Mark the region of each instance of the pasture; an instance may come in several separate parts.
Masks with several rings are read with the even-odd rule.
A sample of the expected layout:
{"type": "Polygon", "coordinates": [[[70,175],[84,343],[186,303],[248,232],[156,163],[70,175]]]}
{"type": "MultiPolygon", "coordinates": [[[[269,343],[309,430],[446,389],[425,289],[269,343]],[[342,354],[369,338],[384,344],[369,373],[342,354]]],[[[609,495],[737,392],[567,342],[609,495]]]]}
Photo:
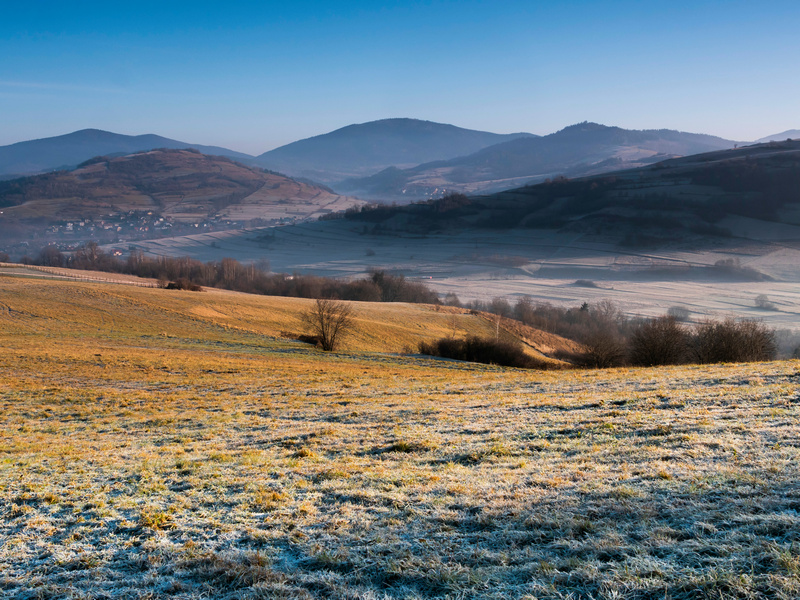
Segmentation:
{"type": "MultiPolygon", "coordinates": [[[[800,398],[798,362],[595,371],[527,371],[421,358],[399,352],[419,335],[442,335],[453,326],[452,314],[406,305],[360,305],[359,328],[341,353],[329,354],[280,336],[297,328],[304,301],[219,292],[191,293],[113,285],[0,277],[0,591],[7,598],[472,598],[585,599],[794,598],[800,596],[800,398]]],[[[492,327],[461,314],[465,330],[492,327]]]]}

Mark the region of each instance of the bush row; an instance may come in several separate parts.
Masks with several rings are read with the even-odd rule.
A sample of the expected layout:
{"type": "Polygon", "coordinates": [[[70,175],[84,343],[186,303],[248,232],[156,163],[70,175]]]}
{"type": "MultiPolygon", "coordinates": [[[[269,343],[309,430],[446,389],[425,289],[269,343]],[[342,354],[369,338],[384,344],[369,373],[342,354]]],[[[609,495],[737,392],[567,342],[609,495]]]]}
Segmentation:
{"type": "Polygon", "coordinates": [[[540,362],[525,354],[521,346],[515,343],[476,336],[470,336],[464,339],[443,338],[430,342],[420,342],[419,347],[419,352],[426,355],[480,363],[523,368],[546,368],[546,363],[540,362]]]}

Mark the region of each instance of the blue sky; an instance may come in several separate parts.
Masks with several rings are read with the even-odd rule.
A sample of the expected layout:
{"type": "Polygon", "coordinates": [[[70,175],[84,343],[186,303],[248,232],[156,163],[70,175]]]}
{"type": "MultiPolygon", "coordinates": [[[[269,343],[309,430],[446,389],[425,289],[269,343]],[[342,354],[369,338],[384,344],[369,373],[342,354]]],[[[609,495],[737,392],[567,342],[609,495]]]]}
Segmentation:
{"type": "Polygon", "coordinates": [[[189,142],[218,145],[256,154],[295,140],[326,132],[348,124],[390,117],[413,117],[502,133],[520,131],[547,134],[584,119],[629,128],[666,128],[707,133],[744,141],[800,126],[800,1],[584,1],[538,2],[534,1],[304,2],[46,2],[8,3],[0,19],[0,145],[92,127],[128,134],[155,133],[189,142]]]}

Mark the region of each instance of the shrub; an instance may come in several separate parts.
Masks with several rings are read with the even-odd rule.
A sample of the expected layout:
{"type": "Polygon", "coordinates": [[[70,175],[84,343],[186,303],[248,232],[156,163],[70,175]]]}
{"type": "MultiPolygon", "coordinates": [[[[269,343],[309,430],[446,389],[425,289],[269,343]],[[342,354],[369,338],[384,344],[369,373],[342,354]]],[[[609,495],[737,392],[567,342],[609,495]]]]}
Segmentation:
{"type": "Polygon", "coordinates": [[[594,329],[582,337],[581,341],[587,348],[587,352],[578,360],[589,366],[599,368],[612,368],[624,364],[627,352],[626,339],[616,330],[607,326],[602,326],[594,329]]]}
{"type": "Polygon", "coordinates": [[[45,266],[60,267],[64,266],[66,262],[64,255],[60,252],[56,246],[52,245],[43,248],[40,252],[37,260],[37,264],[45,266]]]}
{"type": "Polygon", "coordinates": [[[504,298],[495,297],[497,298],[493,298],[489,304],[489,308],[488,312],[497,315],[504,317],[509,317],[513,314],[513,310],[511,306],[507,300],[504,298]]]}
{"type": "Polygon", "coordinates": [[[202,287],[194,283],[186,278],[178,278],[177,280],[169,282],[166,286],[161,286],[167,289],[172,290],[202,291],[202,287]]]}
{"type": "Polygon", "coordinates": [[[419,342],[419,352],[427,355],[466,361],[522,368],[542,368],[547,365],[526,355],[519,344],[476,336],[470,336],[464,339],[444,338],[430,342],[419,342]]]}
{"type": "Polygon", "coordinates": [[[684,322],[689,321],[691,313],[689,309],[683,306],[671,306],[667,312],[667,316],[672,317],[679,321],[684,322]]]}
{"type": "Polygon", "coordinates": [[[397,275],[393,275],[382,270],[371,270],[369,280],[379,289],[380,295],[380,300],[384,302],[401,302],[424,303],[434,304],[438,303],[438,295],[423,284],[419,282],[408,281],[402,274],[397,275]]]}
{"type": "Polygon", "coordinates": [[[586,346],[588,350],[582,359],[587,365],[599,368],[607,368],[621,366],[625,361],[628,353],[627,340],[630,322],[614,304],[606,299],[590,306],[585,302],[577,312],[581,317],[573,329],[572,337],[586,346]]]}
{"type": "MultiPolygon", "coordinates": [[[[322,338],[318,335],[314,335],[301,334],[294,336],[298,341],[316,346],[317,347],[322,348],[322,338]]],[[[292,337],[290,334],[287,338],[288,337],[292,337]]]]}
{"type": "Polygon", "coordinates": [[[731,317],[722,321],[706,321],[698,325],[695,332],[695,338],[694,351],[696,360],[701,363],[734,362],[745,362],[771,360],[775,358],[777,351],[775,331],[767,327],[763,322],[754,320],[736,320],[731,317]]]}
{"type": "Polygon", "coordinates": [[[447,306],[460,307],[463,305],[456,294],[452,292],[447,292],[444,297],[443,304],[447,306]]]}
{"type": "Polygon", "coordinates": [[[761,294],[755,297],[755,307],[765,310],[778,310],[775,304],[769,300],[768,296],[764,294],[761,294]]]}
{"type": "Polygon", "coordinates": [[[668,315],[648,320],[639,325],[632,333],[630,341],[630,360],[633,365],[649,366],[675,364],[681,364],[687,362],[690,357],[691,340],[689,332],[680,325],[676,317],[668,315]]]}
{"type": "Polygon", "coordinates": [[[574,285],[580,287],[593,288],[597,288],[598,286],[594,281],[585,279],[579,279],[574,282],[574,285]]]}

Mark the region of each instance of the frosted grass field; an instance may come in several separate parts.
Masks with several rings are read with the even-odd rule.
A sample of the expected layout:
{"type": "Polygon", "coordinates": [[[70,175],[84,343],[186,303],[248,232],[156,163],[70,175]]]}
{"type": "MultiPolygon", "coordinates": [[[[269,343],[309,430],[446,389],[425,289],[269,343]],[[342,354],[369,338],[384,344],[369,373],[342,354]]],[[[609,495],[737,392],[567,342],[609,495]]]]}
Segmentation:
{"type": "MultiPolygon", "coordinates": [[[[217,296],[112,286],[0,280],[0,591],[7,598],[597,598],[796,598],[800,593],[799,362],[789,361],[758,364],[591,371],[532,372],[371,352],[325,354],[303,345],[256,333],[254,325],[224,323],[217,296]]],[[[230,294],[244,309],[269,300],[230,294]]]]}

